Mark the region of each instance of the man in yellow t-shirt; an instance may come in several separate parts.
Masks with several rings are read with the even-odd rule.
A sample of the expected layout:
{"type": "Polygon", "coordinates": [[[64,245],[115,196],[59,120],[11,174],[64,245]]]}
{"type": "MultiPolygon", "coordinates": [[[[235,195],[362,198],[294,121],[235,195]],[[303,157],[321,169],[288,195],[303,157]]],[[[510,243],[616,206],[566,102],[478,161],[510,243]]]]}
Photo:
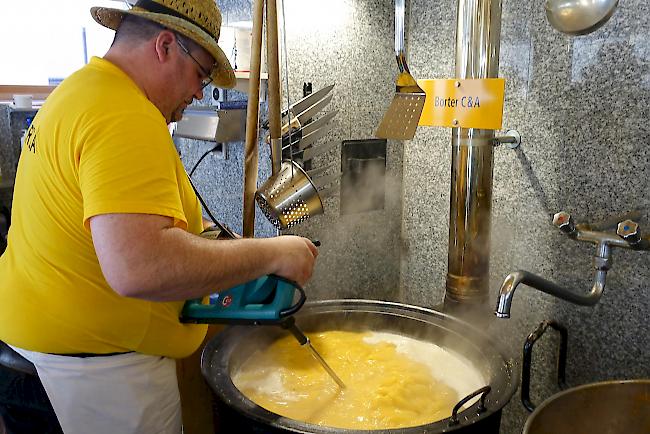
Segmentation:
{"type": "Polygon", "coordinates": [[[65,433],[180,433],[180,410],[174,360],[195,352],[205,336],[206,326],[182,324],[177,320],[184,300],[195,298],[273,273],[303,284],[310,278],[318,251],[308,239],[290,236],[272,238],[212,241],[196,236],[204,229],[200,207],[169,134],[166,124],[181,118],[183,110],[194,98],[201,99],[205,85],[234,86],[234,72],[217,44],[222,16],[213,0],[192,1],[192,9],[175,0],[141,0],[130,10],[91,8],[95,21],[116,31],[115,40],[104,58],[92,58],[90,63],[63,81],[45,102],[28,130],[16,177],[12,220],[6,252],[0,258],[0,338],[34,363],[65,433]]]}

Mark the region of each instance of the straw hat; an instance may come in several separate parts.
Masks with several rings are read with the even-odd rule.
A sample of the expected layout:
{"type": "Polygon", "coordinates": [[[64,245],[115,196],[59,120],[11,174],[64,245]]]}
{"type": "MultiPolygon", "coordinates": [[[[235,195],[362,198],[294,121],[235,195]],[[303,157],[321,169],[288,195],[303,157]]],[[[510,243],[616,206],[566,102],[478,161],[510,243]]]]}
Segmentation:
{"type": "Polygon", "coordinates": [[[214,83],[220,87],[231,88],[235,86],[236,81],[233,69],[224,53],[217,43],[220,35],[221,20],[221,14],[214,0],[139,0],[132,8],[127,10],[101,7],[92,7],[90,11],[93,18],[100,24],[113,30],[117,29],[125,14],[135,15],[158,23],[191,39],[208,51],[217,62],[211,76],[214,83]]]}

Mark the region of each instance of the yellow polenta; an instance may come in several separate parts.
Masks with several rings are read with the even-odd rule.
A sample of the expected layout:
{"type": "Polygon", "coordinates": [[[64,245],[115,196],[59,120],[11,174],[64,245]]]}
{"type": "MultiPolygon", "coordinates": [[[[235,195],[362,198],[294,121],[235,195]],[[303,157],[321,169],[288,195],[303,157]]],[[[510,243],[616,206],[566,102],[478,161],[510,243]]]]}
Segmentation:
{"type": "Polygon", "coordinates": [[[311,342],[347,386],[342,391],[312,356],[308,349],[300,346],[292,336],[287,336],[274,342],[268,347],[250,357],[233,377],[233,382],[242,393],[254,402],[270,411],[293,419],[331,427],[362,429],[383,429],[416,426],[433,422],[450,416],[452,408],[459,399],[457,392],[432,376],[429,367],[396,351],[396,346],[389,342],[370,343],[363,339],[371,334],[340,331],[329,331],[310,335],[311,342]]]}

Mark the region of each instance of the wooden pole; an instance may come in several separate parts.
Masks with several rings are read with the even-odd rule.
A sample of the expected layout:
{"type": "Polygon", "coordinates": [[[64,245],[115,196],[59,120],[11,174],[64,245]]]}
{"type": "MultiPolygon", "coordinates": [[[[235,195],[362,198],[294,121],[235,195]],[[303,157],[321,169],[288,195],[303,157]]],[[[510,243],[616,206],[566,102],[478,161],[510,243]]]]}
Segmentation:
{"type": "Polygon", "coordinates": [[[275,175],[280,171],[282,159],[281,122],[281,97],[280,74],[278,42],[278,33],[277,0],[266,0],[267,57],[268,71],[268,109],[271,152],[272,174],[275,175]]]}
{"type": "Polygon", "coordinates": [[[251,59],[247,113],[244,171],[243,230],[243,237],[254,237],[255,211],[255,193],[257,189],[258,163],[258,145],[259,97],[260,87],[262,32],[263,24],[264,0],[255,0],[253,10],[253,24],[251,50],[251,59]]]}

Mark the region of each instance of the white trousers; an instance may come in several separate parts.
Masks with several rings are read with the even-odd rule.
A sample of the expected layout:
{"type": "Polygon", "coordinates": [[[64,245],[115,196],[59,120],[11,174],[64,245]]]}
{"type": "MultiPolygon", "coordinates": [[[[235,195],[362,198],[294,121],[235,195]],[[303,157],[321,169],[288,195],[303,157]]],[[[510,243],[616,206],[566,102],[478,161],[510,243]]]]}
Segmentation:
{"type": "Polygon", "coordinates": [[[176,365],[173,359],[136,353],[131,353],[101,357],[89,357],[85,358],[53,355],[29,351],[11,347],[34,364],[65,434],[182,434],[182,424],[180,398],[176,373],[176,365]]]}

